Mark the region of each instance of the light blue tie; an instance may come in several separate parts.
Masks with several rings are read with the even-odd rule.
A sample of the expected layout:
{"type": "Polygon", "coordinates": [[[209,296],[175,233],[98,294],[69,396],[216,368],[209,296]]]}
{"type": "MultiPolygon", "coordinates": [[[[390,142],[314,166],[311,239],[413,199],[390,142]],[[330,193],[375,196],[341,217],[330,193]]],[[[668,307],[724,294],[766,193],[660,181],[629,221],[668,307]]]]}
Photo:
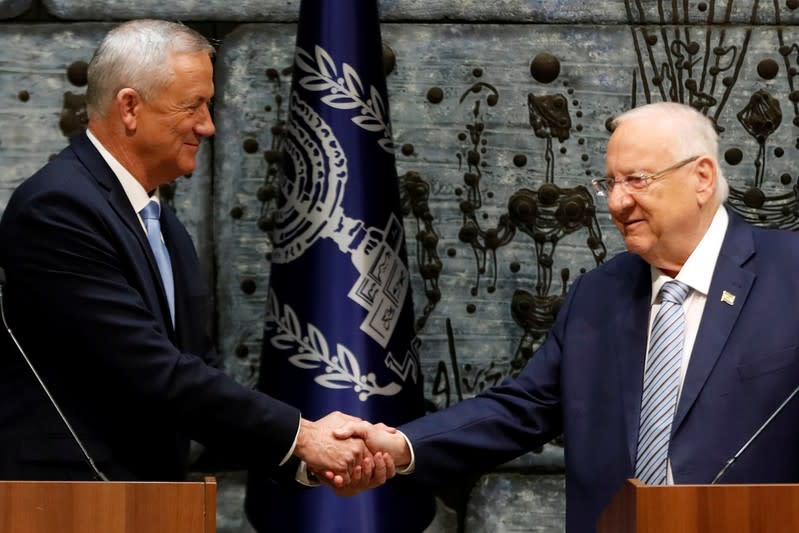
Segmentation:
{"type": "Polygon", "coordinates": [[[175,317],[174,298],[174,281],[171,263],[169,255],[161,234],[160,223],[159,219],[160,215],[160,206],[158,202],[152,200],[139,212],[142,218],[146,229],[148,240],[160,272],[161,277],[168,302],[173,326],[175,317]]]}
{"type": "Polygon", "coordinates": [[[678,281],[669,281],[662,286],[660,294],[662,302],[653,322],[650,340],[650,347],[644,379],[640,419],[636,466],[636,477],[645,484],[662,485],[667,482],[667,457],[672,425],[677,401],[684,339],[685,317],[682,304],[690,291],[690,287],[678,281]]]}

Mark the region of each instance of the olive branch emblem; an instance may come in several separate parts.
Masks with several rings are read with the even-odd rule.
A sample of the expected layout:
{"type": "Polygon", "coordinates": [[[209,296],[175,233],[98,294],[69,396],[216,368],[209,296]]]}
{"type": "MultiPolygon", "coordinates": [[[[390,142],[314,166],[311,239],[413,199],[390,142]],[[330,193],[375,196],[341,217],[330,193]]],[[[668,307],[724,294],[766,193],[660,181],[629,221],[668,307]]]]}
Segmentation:
{"type": "Polygon", "coordinates": [[[296,48],[295,61],[298,67],[309,75],[299,78],[299,85],[309,91],[330,93],[321,97],[322,102],[336,109],[360,109],[360,114],[352,117],[351,121],[364,130],[383,133],[383,138],[378,140],[379,146],[387,152],[393,153],[394,146],[391,135],[391,128],[387,118],[386,106],[378,90],[373,86],[369,87],[368,97],[360,77],[353,67],[347,63],[342,63],[340,77],[334,60],[327,51],[317,45],[314,56],[300,48],[296,48]]]}
{"type": "Polygon", "coordinates": [[[270,289],[266,325],[272,324],[277,333],[270,338],[271,345],[280,350],[294,352],[287,360],[300,369],[314,370],[324,367],[324,373],[313,378],[318,384],[331,389],[344,389],[351,388],[357,393],[360,401],[365,401],[373,395],[393,396],[403,389],[396,381],[382,387],[377,384],[375,374],[371,372],[364,374],[357,358],[350,349],[340,344],[336,344],[336,353],[331,355],[328,342],[323,333],[310,322],[307,326],[307,336],[304,332],[295,311],[287,304],[283,305],[282,310],[274,291],[270,289]]]}

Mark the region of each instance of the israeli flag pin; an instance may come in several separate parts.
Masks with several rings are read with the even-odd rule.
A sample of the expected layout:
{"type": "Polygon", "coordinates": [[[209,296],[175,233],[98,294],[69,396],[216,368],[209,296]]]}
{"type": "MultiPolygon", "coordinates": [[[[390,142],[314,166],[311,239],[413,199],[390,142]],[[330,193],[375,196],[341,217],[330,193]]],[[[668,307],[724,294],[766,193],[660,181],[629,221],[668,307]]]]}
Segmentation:
{"type": "Polygon", "coordinates": [[[731,306],[734,305],[735,300],[736,296],[726,290],[724,290],[721,296],[721,301],[731,306]]]}

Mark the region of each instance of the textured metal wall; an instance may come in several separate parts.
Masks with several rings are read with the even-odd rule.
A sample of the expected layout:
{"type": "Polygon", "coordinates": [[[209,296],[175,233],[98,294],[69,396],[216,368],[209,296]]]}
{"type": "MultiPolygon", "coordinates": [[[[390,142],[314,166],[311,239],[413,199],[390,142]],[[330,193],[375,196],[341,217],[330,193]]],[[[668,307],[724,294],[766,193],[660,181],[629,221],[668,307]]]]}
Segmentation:
{"type": "MultiPolygon", "coordinates": [[[[515,372],[543,339],[565,291],[575,277],[623,248],[604,206],[587,193],[590,178],[604,174],[603,153],[608,136],[607,119],[645,101],[674,100],[693,103],[715,119],[721,129],[723,169],[733,186],[730,204],[755,224],[799,228],[795,162],[799,146],[799,34],[796,27],[799,1],[749,2],[509,1],[505,2],[382,0],[384,52],[398,164],[406,206],[405,223],[427,396],[431,410],[452,404],[515,372]]],[[[270,249],[268,234],[273,182],[278,175],[298,1],[163,1],[0,1],[0,169],[0,209],[13,188],[61,148],[84,123],[85,62],[111,22],[86,22],[156,16],[195,22],[208,35],[221,37],[217,67],[216,138],[203,146],[197,171],[164,191],[192,232],[216,292],[218,340],[232,375],[252,385],[257,375],[270,249]]],[[[443,495],[450,504],[462,508],[466,532],[562,530],[562,455],[556,443],[477,480],[470,495],[463,487],[443,495]]],[[[237,477],[222,477],[219,516],[220,532],[247,531],[241,516],[242,485],[237,477]]],[[[456,531],[454,514],[443,509],[431,531],[456,531]]]]}

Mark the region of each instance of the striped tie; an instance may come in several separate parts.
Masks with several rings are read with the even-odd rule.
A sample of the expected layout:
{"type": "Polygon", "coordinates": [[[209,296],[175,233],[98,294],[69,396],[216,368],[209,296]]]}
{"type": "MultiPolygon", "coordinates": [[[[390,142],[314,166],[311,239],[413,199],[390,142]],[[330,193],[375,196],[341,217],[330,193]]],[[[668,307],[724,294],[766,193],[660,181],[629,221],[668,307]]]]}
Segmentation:
{"type": "Polygon", "coordinates": [[[669,281],[663,285],[660,293],[662,302],[653,322],[650,341],[650,347],[644,379],[640,419],[636,466],[636,477],[645,484],[662,485],[667,482],[667,456],[673,418],[677,401],[684,337],[684,326],[685,320],[682,304],[690,291],[690,287],[678,281],[669,281]]]}

